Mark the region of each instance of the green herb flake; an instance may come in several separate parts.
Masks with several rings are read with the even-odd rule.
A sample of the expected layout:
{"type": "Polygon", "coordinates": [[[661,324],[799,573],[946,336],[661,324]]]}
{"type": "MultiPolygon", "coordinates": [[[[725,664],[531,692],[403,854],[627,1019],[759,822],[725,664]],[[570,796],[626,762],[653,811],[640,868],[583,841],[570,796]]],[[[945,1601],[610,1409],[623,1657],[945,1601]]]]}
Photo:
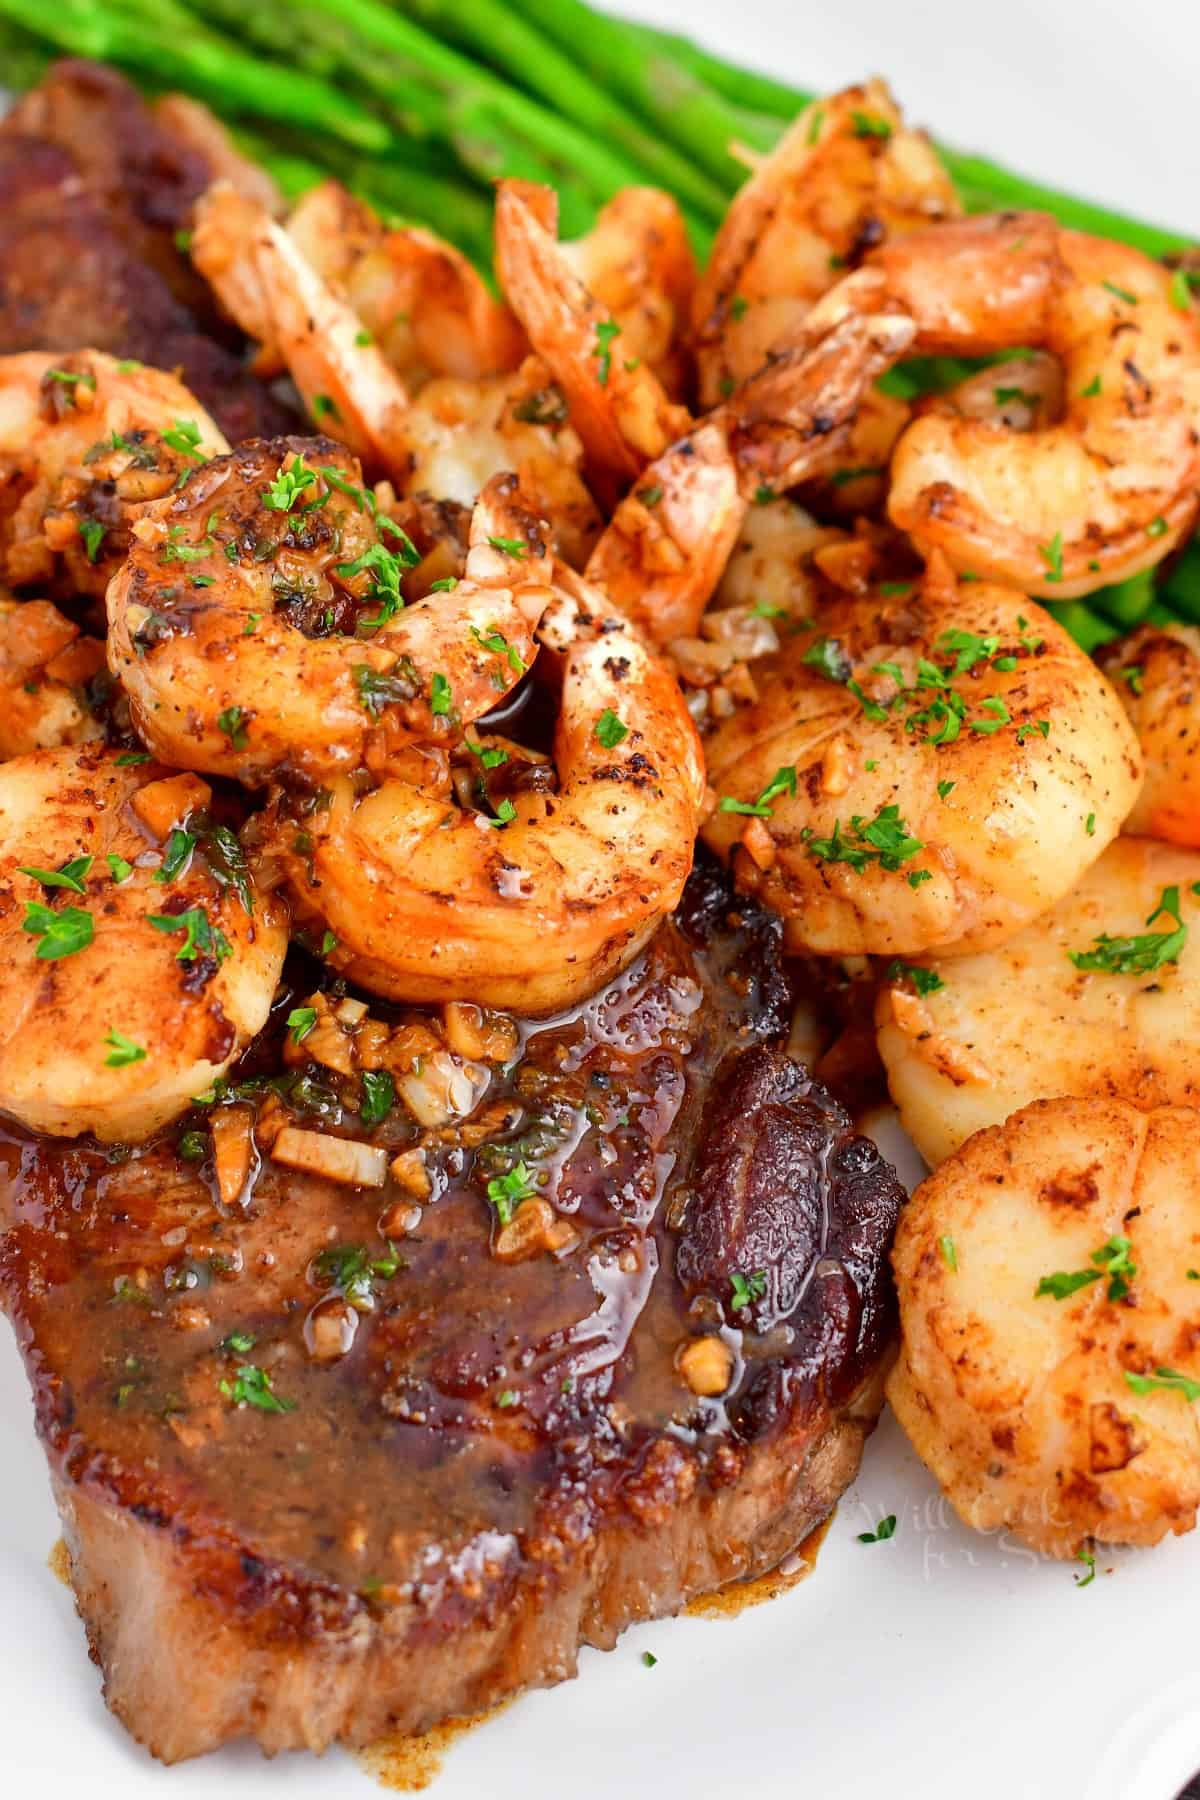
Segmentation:
{"type": "Polygon", "coordinates": [[[487,1198],[495,1210],[500,1226],[506,1226],[511,1222],[516,1205],[535,1194],[537,1185],[535,1176],[522,1159],[506,1174],[491,1178],[487,1184],[487,1198]]]}
{"type": "Polygon", "coordinates": [[[1158,904],[1145,923],[1151,925],[1164,915],[1174,921],[1174,930],[1114,938],[1106,933],[1099,934],[1090,950],[1067,953],[1074,966],[1082,971],[1141,976],[1178,962],[1187,941],[1188,927],[1181,920],[1179,887],[1174,885],[1164,889],[1158,904]]]}
{"type": "Polygon", "coordinates": [[[45,888],[66,890],[79,894],[86,893],[85,880],[93,864],[93,856],[87,855],[71,859],[56,870],[45,870],[32,866],[21,866],[18,871],[36,880],[45,888]]]}
{"type": "Polygon", "coordinates": [[[1074,1576],[1076,1588],[1086,1588],[1096,1577],[1096,1564],[1094,1551],[1086,1546],[1082,1546],[1076,1553],[1076,1560],[1084,1564],[1087,1572],[1083,1574],[1074,1576]]]}
{"type": "Polygon", "coordinates": [[[198,449],[202,433],[195,421],[176,419],[172,428],[162,433],[162,441],[171,448],[199,464],[206,462],[209,457],[198,449]]]}
{"type": "Polygon", "coordinates": [[[642,1652],[641,1657],[642,1664],[647,1668],[653,1668],[657,1666],[658,1658],[651,1652],[647,1650],[642,1652]]]}
{"type": "Polygon", "coordinates": [[[184,942],[176,953],[176,960],[191,962],[210,956],[220,963],[232,954],[232,947],[220,929],[212,926],[205,911],[197,906],[177,914],[147,915],[147,921],[153,928],[165,933],[184,932],[184,942]]]}
{"type": "Polygon", "coordinates": [[[360,1121],[367,1126],[374,1126],[386,1118],[394,1103],[395,1093],[393,1076],[387,1070],[375,1071],[368,1070],[362,1074],[363,1097],[360,1109],[360,1121]]]}
{"type": "Polygon", "coordinates": [[[84,543],[87,559],[92,565],[97,562],[106,533],[106,527],[98,521],[90,519],[79,519],[78,524],[78,532],[84,543]]]}
{"type": "Polygon", "coordinates": [[[736,1312],[749,1308],[753,1302],[763,1297],[766,1291],[767,1283],[766,1272],[760,1271],[747,1275],[735,1271],[730,1277],[731,1293],[730,1310],[736,1312]]]}
{"type": "Polygon", "coordinates": [[[1103,280],[1100,285],[1108,292],[1124,304],[1133,305],[1138,304],[1138,296],[1128,289],[1107,280],[1103,280]]]}
{"type": "Polygon", "coordinates": [[[246,727],[246,715],[241,706],[233,705],[223,710],[217,717],[217,726],[227,740],[231,749],[241,751],[247,747],[248,739],[246,727]]]}
{"type": "Polygon", "coordinates": [[[1049,583],[1060,583],[1063,579],[1063,543],[1061,530],[1054,537],[1048,545],[1041,545],[1037,547],[1046,569],[1045,579],[1049,583]]]}
{"type": "Polygon", "coordinates": [[[22,930],[40,939],[35,954],[38,960],[58,960],[83,950],[92,943],[94,936],[94,922],[91,914],[84,909],[68,906],[56,911],[40,903],[32,902],[27,904],[22,930]]]}
{"type": "Polygon", "coordinates": [[[291,1009],[286,1017],[286,1024],[293,1044],[299,1045],[303,1040],[315,1027],[317,1020],[316,1008],[305,1006],[291,1009]]]}
{"type": "Polygon", "coordinates": [[[1090,837],[1095,836],[1096,824],[1096,816],[1094,812],[1090,812],[1087,816],[1085,823],[1085,833],[1090,837]]]}
{"type": "Polygon", "coordinates": [[[893,1514],[883,1518],[873,1532],[865,1532],[857,1534],[857,1541],[865,1544],[886,1541],[894,1536],[897,1526],[897,1516],[893,1514]]]}
{"type": "Polygon", "coordinates": [[[720,799],[719,808],[720,812],[764,818],[772,817],[772,801],[784,794],[794,796],[797,791],[797,779],[795,766],[780,766],[769,784],[763,789],[755,802],[743,802],[727,796],[720,799]]]}
{"type": "Polygon", "coordinates": [[[608,707],[601,715],[594,728],[594,735],[604,749],[611,750],[621,743],[629,734],[629,729],[612,709],[608,707]]]}
{"type": "Polygon", "coordinates": [[[270,1373],[248,1362],[237,1367],[233,1381],[223,1380],[218,1384],[219,1390],[235,1407],[248,1406],[266,1413],[283,1414],[296,1410],[296,1403],[274,1393],[270,1373]]]}
{"type": "Polygon", "coordinates": [[[154,881],[160,885],[168,884],[184,871],[190,861],[197,839],[189,832],[181,828],[173,828],[169,834],[164,848],[161,866],[155,874],[154,881]]]}
{"type": "Polygon", "coordinates": [[[877,139],[883,141],[890,139],[893,134],[893,127],[888,121],[878,116],[859,110],[852,110],[851,115],[853,134],[858,139],[877,139]]]}
{"type": "Polygon", "coordinates": [[[1102,382],[1101,377],[1098,372],[1087,385],[1080,390],[1080,397],[1089,398],[1099,397],[1102,392],[1102,382]]]}
{"type": "Polygon", "coordinates": [[[849,680],[853,666],[838,641],[825,635],[815,639],[801,658],[802,663],[827,680],[844,686],[849,680]]]}
{"type": "Polygon", "coordinates": [[[489,536],[488,543],[491,547],[501,553],[519,561],[525,560],[528,550],[528,546],[524,539],[509,538],[497,536],[489,536]]]}
{"type": "Polygon", "coordinates": [[[957,1272],[958,1266],[957,1251],[953,1237],[949,1235],[939,1236],[938,1243],[939,1254],[946,1268],[952,1272],[957,1272]]]}
{"type": "Polygon", "coordinates": [[[137,1044],[127,1036],[114,1028],[110,1030],[103,1041],[109,1049],[109,1054],[104,1058],[106,1066],[116,1068],[125,1067],[146,1059],[148,1053],[145,1048],[137,1044]]]}
{"type": "Polygon", "coordinates": [[[1180,1393],[1189,1403],[1200,1398],[1200,1383],[1179,1372],[1166,1367],[1158,1367],[1151,1376],[1141,1375],[1129,1370],[1123,1371],[1125,1381],[1133,1393],[1141,1395],[1157,1390],[1180,1393]]]}
{"type": "Polygon", "coordinates": [[[916,994],[923,997],[944,988],[946,984],[942,976],[936,971],[920,965],[909,964],[897,958],[886,969],[884,978],[889,984],[910,986],[916,994]]]}
{"type": "Polygon", "coordinates": [[[451,712],[452,694],[450,682],[444,674],[436,671],[432,676],[430,692],[430,711],[435,716],[448,717],[451,712]]]}
{"type": "Polygon", "coordinates": [[[621,334],[621,326],[613,320],[597,322],[595,329],[596,346],[591,352],[597,363],[597,380],[601,386],[607,386],[611,369],[613,341],[621,334]]]}

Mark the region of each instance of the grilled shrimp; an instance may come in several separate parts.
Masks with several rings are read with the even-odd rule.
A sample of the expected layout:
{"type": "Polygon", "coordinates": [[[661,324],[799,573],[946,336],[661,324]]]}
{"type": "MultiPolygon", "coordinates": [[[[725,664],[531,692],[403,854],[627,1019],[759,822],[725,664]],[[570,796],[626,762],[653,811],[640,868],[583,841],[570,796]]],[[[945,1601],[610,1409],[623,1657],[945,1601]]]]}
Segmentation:
{"type": "MultiPolygon", "coordinates": [[[[461,998],[531,1014],[549,1012],[587,997],[633,958],[676,903],[688,873],[705,784],[696,732],[673,676],[624,621],[606,613],[604,598],[563,571],[559,579],[572,584],[542,621],[541,637],[562,660],[561,703],[553,742],[558,791],[517,788],[490,813],[456,805],[406,782],[392,779],[365,794],[347,777],[333,780],[317,806],[303,805],[301,838],[284,805],[267,848],[282,861],[300,921],[337,938],[326,960],[374,992],[391,998],[427,1002],[461,998]]],[[[475,747],[501,766],[510,755],[487,738],[475,747]]]]}
{"type": "Polygon", "coordinates": [[[86,350],[58,356],[35,351],[0,358],[0,575],[10,586],[45,585],[56,579],[67,594],[101,595],[128,548],[130,525],[144,503],[169,492],[182,475],[229,447],[213,422],[174,375],[86,350]]]}
{"type": "MultiPolygon", "coordinates": [[[[402,493],[425,492],[470,506],[493,474],[515,470],[528,497],[551,522],[566,557],[582,563],[598,532],[601,520],[580,472],[583,450],[548,370],[534,357],[512,373],[471,381],[447,375],[428,380],[415,400],[389,356],[397,347],[389,332],[377,342],[352,306],[321,279],[296,240],[259,207],[220,182],[200,198],[192,256],[240,327],[259,344],[265,367],[286,366],[319,428],[345,444],[370,470],[385,472],[402,493]]],[[[459,262],[449,262],[442,271],[457,284],[440,360],[489,360],[502,325],[479,323],[486,293],[459,262]]],[[[420,341],[424,358],[438,326],[432,313],[420,341]]],[[[416,270],[422,279],[433,279],[423,250],[416,270]]]]}
{"type": "Polygon", "coordinates": [[[178,1115],[228,1067],[267,1018],[288,938],[280,906],[254,890],[232,831],[213,827],[208,816],[209,790],[203,782],[97,746],[83,744],[16,757],[0,769],[0,1107],[33,1129],[67,1137],[88,1131],[107,1141],[140,1139],[178,1115]]]}
{"type": "Polygon", "coordinates": [[[914,955],[942,947],[961,952],[1001,943],[1055,903],[1117,833],[1137,794],[1140,754],[1118,699],[1091,661],[1044,611],[1002,587],[958,583],[942,564],[900,592],[834,600],[778,654],[753,665],[759,698],[718,727],[706,744],[710,780],[722,798],[702,829],[707,843],[733,862],[739,881],[784,916],[787,942],[796,951],[914,955]]]}
{"type": "Polygon", "coordinates": [[[534,652],[532,631],[550,597],[551,562],[536,519],[517,502],[513,477],[495,477],[475,510],[464,579],[410,608],[400,598],[400,577],[417,552],[362,486],[358,464],[328,439],[252,441],[207,465],[138,523],[138,542],[108,592],[110,666],[129,696],[135,725],[155,753],[176,766],[258,782],[287,767],[314,777],[399,753],[414,739],[444,744],[516,685],[534,652]]]}
{"type": "Polygon", "coordinates": [[[101,735],[101,728],[89,708],[86,689],[105,664],[104,643],[85,635],[49,601],[32,599],[22,602],[0,597],[0,761],[41,749],[78,743],[101,735]]]}
{"type": "Polygon", "coordinates": [[[977,1134],[918,1189],[900,1219],[894,1256],[903,1346],[888,1381],[888,1398],[906,1432],[964,1522],[981,1530],[1010,1529],[1038,1549],[1063,1558],[1079,1553],[1086,1540],[1146,1545],[1193,1528],[1200,1499],[1200,1439],[1192,1385],[1200,1378],[1193,1275],[1200,1262],[1200,1117],[1188,1108],[1143,1111],[1115,1099],[1045,1099],[1017,1113],[1004,1126],[977,1134]]]}
{"type": "Polygon", "coordinates": [[[1200,853],[1122,836],[1047,913],[997,950],[928,963],[913,973],[898,971],[880,993],[877,1012],[878,1044],[903,1125],[927,1161],[935,1166],[975,1131],[998,1122],[1036,1099],[1061,1094],[1121,1098],[1141,1107],[1200,1104],[1200,902],[1193,888],[1200,879],[1200,853]]]}
{"type": "Polygon", "coordinates": [[[1145,755],[1146,774],[1142,792],[1126,824],[1126,831],[1200,850],[1200,627],[1168,623],[1162,626],[1144,626],[1100,651],[1097,659],[1121,695],[1145,755]]]}
{"type": "Polygon", "coordinates": [[[697,272],[682,214],[673,197],[655,188],[623,188],[602,208],[591,231],[581,239],[560,243],[559,250],[593,297],[617,325],[622,361],[638,358],[651,369],[672,401],[681,399],[689,383],[691,367],[686,341],[697,272]]]}
{"type": "Polygon", "coordinates": [[[908,321],[881,316],[872,320],[848,319],[811,343],[802,328],[794,343],[780,344],[770,360],[744,382],[731,399],[651,463],[631,493],[620,502],[589,560],[586,577],[604,588],[610,599],[660,644],[693,632],[730,559],[751,502],[764,503],[833,462],[872,382],[912,337],[908,321]]]}
{"type": "Polygon", "coordinates": [[[287,233],[311,268],[332,291],[343,296],[410,391],[437,375],[477,381],[516,370],[527,350],[524,334],[510,310],[493,297],[475,267],[454,247],[419,228],[388,229],[371,208],[334,181],[325,181],[303,196],[287,220],[287,233]]]}
{"type": "Polygon", "coordinates": [[[916,350],[971,355],[1029,346],[1050,352],[1061,361],[1066,410],[1061,420],[1016,432],[946,410],[930,411],[904,431],[893,456],[888,515],[925,550],[942,549],[957,569],[1000,580],[1043,598],[1067,599],[1149,568],[1176,546],[1195,521],[1200,474],[1200,326],[1171,303],[1169,273],[1133,249],[1060,228],[1043,214],[1004,214],[953,222],[885,246],[818,303],[810,319],[838,320],[855,310],[907,312],[917,326],[916,350]]]}
{"type": "Polygon", "coordinates": [[[738,192],[725,217],[694,299],[693,318],[702,405],[712,407],[762,364],[777,342],[793,333],[813,303],[868,250],[922,226],[958,216],[960,208],[952,183],[925,135],[907,128],[887,85],[877,79],[810,104],[738,192]]]}
{"type": "Polygon", "coordinates": [[[557,200],[552,189],[512,180],[499,183],[495,223],[496,265],[501,285],[539,357],[547,364],[566,399],[573,424],[583,442],[594,489],[611,501],[688,427],[688,412],[673,402],[649,364],[624,344],[622,322],[587,288],[567,250],[556,238],[557,200]]]}

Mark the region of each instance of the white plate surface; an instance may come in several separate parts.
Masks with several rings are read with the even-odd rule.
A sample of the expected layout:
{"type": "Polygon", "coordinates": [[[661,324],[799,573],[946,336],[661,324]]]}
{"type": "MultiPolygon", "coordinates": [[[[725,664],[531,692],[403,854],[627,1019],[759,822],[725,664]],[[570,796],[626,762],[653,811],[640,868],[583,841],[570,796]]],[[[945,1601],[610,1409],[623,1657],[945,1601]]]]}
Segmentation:
{"type": "MultiPolygon", "coordinates": [[[[1097,1580],[1080,1590],[1072,1567],[1041,1560],[1003,1536],[977,1537],[959,1525],[889,1419],[870,1444],[860,1480],[842,1501],[812,1577],[779,1600],[730,1619],[669,1621],[630,1632],[612,1655],[585,1654],[577,1683],[527,1697],[450,1748],[435,1800],[595,1800],[677,1793],[833,1800],[1169,1800],[1200,1763],[1200,1656],[1191,1600],[1200,1585],[1200,1538],[1101,1559],[1097,1580]],[[900,1522],[891,1542],[861,1546],[855,1535],[894,1511],[900,1522]]],[[[1200,90],[1200,11],[1191,0],[1008,0],[1004,7],[952,0],[900,7],[895,0],[648,0],[635,10],[705,37],[714,47],[809,87],[832,87],[876,70],[887,74],[911,115],[951,141],[1146,217],[1200,233],[1196,98],[1200,90]]],[[[246,1749],[162,1772],[108,1718],[69,1595],[45,1564],[58,1529],[12,1335],[0,1330],[0,1466],[5,1472],[0,1557],[0,1795],[249,1799],[367,1800],[371,1783],[351,1758],[289,1756],[268,1764],[246,1749]]]]}

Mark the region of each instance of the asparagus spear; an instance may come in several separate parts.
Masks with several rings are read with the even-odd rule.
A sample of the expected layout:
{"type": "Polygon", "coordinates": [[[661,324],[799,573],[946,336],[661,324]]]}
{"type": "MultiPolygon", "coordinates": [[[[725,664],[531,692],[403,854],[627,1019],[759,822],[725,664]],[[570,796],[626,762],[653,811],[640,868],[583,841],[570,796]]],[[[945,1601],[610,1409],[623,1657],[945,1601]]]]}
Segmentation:
{"type": "Polygon", "coordinates": [[[725,191],[658,135],[648,131],[637,118],[591,78],[577,56],[569,58],[499,0],[408,0],[407,10],[421,19],[431,30],[454,39],[554,106],[578,125],[609,140],[643,172],[701,214],[716,220],[724,210],[725,191]]]}
{"type": "Polygon", "coordinates": [[[628,33],[624,24],[592,10],[580,0],[513,0],[516,9],[571,56],[585,46],[592,72],[680,150],[691,157],[729,192],[745,178],[745,169],[729,154],[729,145],[742,135],[740,119],[723,99],[675,61],[653,49],[648,55],[644,42],[628,33]]]}
{"type": "Polygon", "coordinates": [[[813,98],[761,74],[723,61],[683,35],[630,21],[624,27],[647,49],[674,61],[741,111],[761,118],[789,122],[813,98]]]}
{"type": "Polygon", "coordinates": [[[148,75],[153,82],[178,86],[210,101],[218,111],[243,111],[323,132],[362,151],[383,152],[391,145],[392,135],[387,126],[333,88],[296,70],[279,70],[197,29],[182,31],[173,8],[155,6],[149,11],[118,10],[97,0],[56,0],[52,7],[35,0],[0,0],[0,14],[70,53],[115,62],[148,75]]]}

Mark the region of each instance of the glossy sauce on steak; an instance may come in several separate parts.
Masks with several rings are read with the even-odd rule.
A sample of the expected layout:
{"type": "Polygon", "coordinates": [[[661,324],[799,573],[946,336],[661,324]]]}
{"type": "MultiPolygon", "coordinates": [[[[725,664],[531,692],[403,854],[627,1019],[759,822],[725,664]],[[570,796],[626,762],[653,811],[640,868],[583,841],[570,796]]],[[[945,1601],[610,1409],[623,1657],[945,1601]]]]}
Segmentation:
{"type": "MultiPolygon", "coordinates": [[[[611,1645],[626,1623],[673,1611],[695,1595],[776,1564],[827,1512],[856,1469],[894,1319],[885,1258],[903,1193],[895,1176],[832,1099],[778,1049],[790,1016],[776,921],[743,901],[707,863],[693,874],[680,909],[631,969],[569,1017],[524,1026],[520,1052],[475,1111],[489,1135],[464,1127],[423,1133],[434,1193],[423,1207],[261,1163],[242,1205],[221,1206],[195,1142],[202,1111],[166,1140],[129,1152],[3,1134],[0,1186],[0,1286],[25,1356],[71,1556],[75,1591],[113,1710],[158,1755],[170,1761],[249,1735],[268,1749],[370,1741],[389,1728],[418,1729],[573,1673],[579,1643],[611,1645]],[[545,1179],[539,1191],[574,1229],[559,1252],[506,1263],[493,1254],[500,1222],[486,1187],[521,1162],[545,1179]],[[681,1352],[715,1338],[731,1374],[725,1392],[698,1395],[681,1373],[681,1352]],[[331,1307],[345,1329],[341,1355],[315,1355],[331,1307]]],[[[290,1075],[289,1095],[341,1137],[365,1134],[315,1068],[290,1075]]],[[[399,1151],[419,1129],[399,1104],[368,1135],[399,1151]]],[[[250,1061],[250,1068],[278,1067],[278,1029],[250,1061]]],[[[260,1102],[268,1090],[250,1085],[216,1102],[260,1102]]]]}

